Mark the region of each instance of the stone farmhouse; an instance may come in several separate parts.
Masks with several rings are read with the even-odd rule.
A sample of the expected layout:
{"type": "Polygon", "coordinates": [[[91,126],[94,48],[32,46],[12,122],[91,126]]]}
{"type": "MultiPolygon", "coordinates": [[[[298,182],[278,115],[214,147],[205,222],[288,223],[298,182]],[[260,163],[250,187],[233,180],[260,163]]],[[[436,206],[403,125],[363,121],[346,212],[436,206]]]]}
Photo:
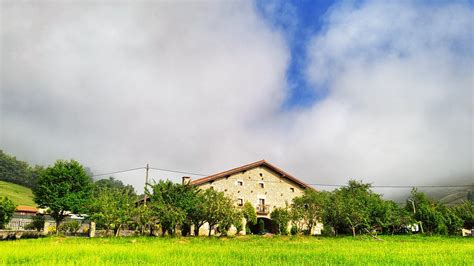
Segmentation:
{"type": "MultiPolygon", "coordinates": [[[[183,177],[183,184],[190,183],[202,189],[207,189],[211,188],[224,193],[235,201],[235,206],[242,207],[247,201],[254,205],[257,212],[258,220],[263,220],[267,231],[272,232],[277,230],[274,224],[271,222],[270,215],[273,209],[278,207],[283,208],[290,205],[295,197],[303,195],[305,189],[315,189],[286,172],[264,160],[255,162],[202,178],[193,180],[189,177],[183,177]]],[[[205,225],[200,228],[200,234],[207,235],[209,231],[209,227],[205,225]]],[[[319,225],[311,234],[320,234],[321,228],[319,225]]],[[[249,226],[253,233],[257,231],[256,225],[254,226],[249,226]]],[[[210,229],[215,232],[215,227],[210,229]]],[[[246,232],[240,232],[242,235],[246,232]]]]}

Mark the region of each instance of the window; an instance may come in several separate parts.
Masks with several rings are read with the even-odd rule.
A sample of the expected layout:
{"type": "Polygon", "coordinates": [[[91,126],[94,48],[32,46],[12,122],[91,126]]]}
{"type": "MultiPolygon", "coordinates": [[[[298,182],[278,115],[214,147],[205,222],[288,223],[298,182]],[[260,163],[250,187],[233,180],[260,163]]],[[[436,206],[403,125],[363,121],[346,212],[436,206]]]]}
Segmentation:
{"type": "Polygon", "coordinates": [[[243,181],[239,180],[237,182],[238,187],[239,186],[243,186],[243,181]]]}
{"type": "Polygon", "coordinates": [[[260,177],[262,177],[264,175],[261,173],[259,173],[260,177]]]}
{"type": "Polygon", "coordinates": [[[260,188],[264,188],[265,187],[263,182],[260,182],[259,185],[260,188]]]}
{"type": "Polygon", "coordinates": [[[261,198],[259,200],[259,204],[260,206],[264,206],[265,204],[265,199],[261,198]]]}
{"type": "Polygon", "coordinates": [[[237,201],[238,206],[243,206],[243,199],[241,198],[240,197],[237,201]]]}
{"type": "Polygon", "coordinates": [[[294,188],[290,188],[290,191],[293,192],[295,191],[294,188]]]}

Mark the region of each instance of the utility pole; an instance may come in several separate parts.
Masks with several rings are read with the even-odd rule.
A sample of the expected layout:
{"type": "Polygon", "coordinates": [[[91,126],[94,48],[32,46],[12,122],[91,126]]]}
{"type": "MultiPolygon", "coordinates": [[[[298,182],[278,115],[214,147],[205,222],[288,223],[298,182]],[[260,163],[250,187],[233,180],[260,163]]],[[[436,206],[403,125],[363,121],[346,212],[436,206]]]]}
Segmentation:
{"type": "Polygon", "coordinates": [[[145,195],[144,196],[144,204],[146,207],[147,196],[146,192],[148,183],[148,178],[149,168],[149,164],[147,164],[146,167],[145,185],[144,188],[145,195]]]}

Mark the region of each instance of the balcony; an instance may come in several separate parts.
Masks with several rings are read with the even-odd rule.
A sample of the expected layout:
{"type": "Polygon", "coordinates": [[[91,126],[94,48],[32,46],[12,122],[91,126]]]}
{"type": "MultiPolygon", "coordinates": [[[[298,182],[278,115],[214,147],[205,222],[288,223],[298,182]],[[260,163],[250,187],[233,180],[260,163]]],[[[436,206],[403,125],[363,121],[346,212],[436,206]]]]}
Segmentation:
{"type": "Polygon", "coordinates": [[[258,215],[268,215],[270,212],[270,206],[268,205],[258,204],[256,207],[257,216],[258,215]]]}

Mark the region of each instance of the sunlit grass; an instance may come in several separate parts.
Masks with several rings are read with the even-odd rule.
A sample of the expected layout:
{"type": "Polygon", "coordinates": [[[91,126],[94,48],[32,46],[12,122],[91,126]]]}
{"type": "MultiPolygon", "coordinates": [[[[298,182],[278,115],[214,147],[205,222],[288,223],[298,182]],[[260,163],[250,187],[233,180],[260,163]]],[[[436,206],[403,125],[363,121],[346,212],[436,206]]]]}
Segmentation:
{"type": "Polygon", "coordinates": [[[28,188],[23,186],[8,182],[2,181],[0,181],[0,196],[8,197],[11,200],[17,205],[37,206],[36,205],[33,200],[33,195],[32,190],[28,188]]]}
{"type": "Polygon", "coordinates": [[[208,265],[255,265],[282,264],[289,265],[342,264],[358,264],[362,265],[373,264],[384,265],[388,264],[447,265],[474,265],[474,239],[470,238],[450,237],[421,237],[411,236],[381,237],[386,241],[377,241],[367,237],[360,237],[355,239],[351,237],[333,238],[303,237],[272,237],[250,236],[231,238],[152,238],[148,237],[130,238],[47,238],[0,242],[0,262],[4,264],[40,264],[44,265],[61,264],[89,265],[104,264],[108,265],[125,264],[208,265]]]}

